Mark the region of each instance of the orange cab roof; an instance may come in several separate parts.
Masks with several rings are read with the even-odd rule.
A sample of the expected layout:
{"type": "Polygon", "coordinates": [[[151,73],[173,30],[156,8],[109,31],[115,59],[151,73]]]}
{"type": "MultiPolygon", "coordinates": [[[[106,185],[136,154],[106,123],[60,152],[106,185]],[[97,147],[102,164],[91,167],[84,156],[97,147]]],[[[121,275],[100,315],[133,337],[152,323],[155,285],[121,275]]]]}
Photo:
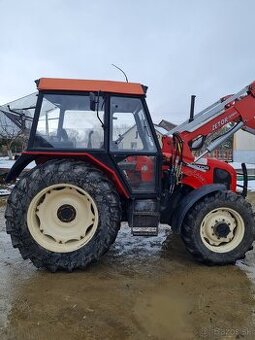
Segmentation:
{"type": "Polygon", "coordinates": [[[86,80],[68,79],[46,78],[42,78],[37,81],[38,90],[55,90],[78,91],[85,91],[87,92],[92,91],[97,91],[108,92],[113,93],[124,94],[145,95],[145,90],[142,84],[135,83],[130,83],[114,81],[94,80],[86,80]]]}

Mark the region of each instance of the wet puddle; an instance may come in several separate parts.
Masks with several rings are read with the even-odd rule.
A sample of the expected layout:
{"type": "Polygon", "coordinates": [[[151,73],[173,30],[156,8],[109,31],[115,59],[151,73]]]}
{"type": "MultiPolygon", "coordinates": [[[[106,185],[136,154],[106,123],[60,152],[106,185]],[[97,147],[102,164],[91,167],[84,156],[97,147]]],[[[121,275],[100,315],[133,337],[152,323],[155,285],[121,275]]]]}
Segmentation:
{"type": "MultiPolygon", "coordinates": [[[[150,238],[132,237],[129,228],[123,225],[116,242],[100,262],[90,267],[87,271],[81,272],[52,274],[35,268],[27,261],[22,260],[17,250],[12,248],[9,237],[4,233],[3,218],[0,222],[0,251],[1,255],[0,272],[0,339],[133,339],[175,339],[224,338],[231,339],[242,338],[255,339],[254,302],[254,283],[248,276],[255,278],[254,273],[255,253],[250,251],[245,262],[240,262],[238,266],[210,267],[198,264],[187,254],[179,237],[172,234],[169,228],[162,226],[159,236],[150,238]]],[[[1,217],[4,209],[0,208],[1,217]]]]}

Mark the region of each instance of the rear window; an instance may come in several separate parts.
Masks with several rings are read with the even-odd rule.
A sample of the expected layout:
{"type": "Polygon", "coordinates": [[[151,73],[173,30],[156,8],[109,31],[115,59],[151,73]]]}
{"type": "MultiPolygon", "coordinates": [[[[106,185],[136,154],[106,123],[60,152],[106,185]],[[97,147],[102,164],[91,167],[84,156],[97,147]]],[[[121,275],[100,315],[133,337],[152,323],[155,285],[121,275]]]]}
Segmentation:
{"type": "Polygon", "coordinates": [[[52,94],[45,94],[42,103],[33,146],[34,148],[61,149],[100,149],[104,148],[104,130],[101,123],[104,121],[104,101],[102,97],[99,98],[99,112],[90,110],[90,100],[89,95],[74,95],[52,94]]]}

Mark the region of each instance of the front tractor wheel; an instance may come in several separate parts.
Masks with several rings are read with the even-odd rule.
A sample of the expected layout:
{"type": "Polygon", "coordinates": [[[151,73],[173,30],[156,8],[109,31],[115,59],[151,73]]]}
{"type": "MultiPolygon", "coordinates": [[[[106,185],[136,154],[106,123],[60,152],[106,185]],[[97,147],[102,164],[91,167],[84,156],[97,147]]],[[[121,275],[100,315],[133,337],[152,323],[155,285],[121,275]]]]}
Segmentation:
{"type": "Polygon", "coordinates": [[[252,244],[255,238],[255,225],[254,214],[250,205],[242,196],[229,191],[219,192],[211,196],[207,196],[194,205],[188,213],[184,221],[182,229],[182,237],[187,249],[198,261],[210,264],[217,264],[222,265],[235,263],[235,261],[244,257],[246,252],[252,248],[252,244]]]}
{"type": "Polygon", "coordinates": [[[30,258],[36,267],[44,267],[52,271],[61,270],[71,271],[76,268],[84,268],[92,262],[94,262],[107,251],[116,238],[120,225],[120,204],[118,194],[110,181],[98,170],[83,162],[66,160],[54,160],[37,167],[19,181],[13,190],[8,200],[6,212],[6,218],[7,232],[11,235],[13,246],[19,248],[20,252],[24,259],[30,258]]]}

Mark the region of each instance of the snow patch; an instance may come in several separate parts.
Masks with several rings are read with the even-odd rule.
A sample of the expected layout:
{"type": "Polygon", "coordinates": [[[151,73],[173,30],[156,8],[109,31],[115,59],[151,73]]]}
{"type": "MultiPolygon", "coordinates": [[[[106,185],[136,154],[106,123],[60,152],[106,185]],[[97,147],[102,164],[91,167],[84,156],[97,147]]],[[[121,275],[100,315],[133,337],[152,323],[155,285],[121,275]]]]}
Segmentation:
{"type": "MultiPolygon", "coordinates": [[[[15,162],[15,160],[11,160],[7,157],[0,157],[0,168],[5,169],[10,169],[13,165],[15,162]]],[[[26,168],[27,169],[31,169],[36,166],[35,162],[31,162],[26,168]]]]}
{"type": "Polygon", "coordinates": [[[10,195],[11,191],[12,190],[6,189],[0,189],[0,196],[6,196],[10,195]]]}
{"type": "MultiPolygon", "coordinates": [[[[231,165],[234,169],[240,169],[242,168],[241,163],[237,162],[230,162],[227,164],[231,165]]],[[[255,164],[247,163],[245,163],[247,169],[255,169],[255,164]]]]}

